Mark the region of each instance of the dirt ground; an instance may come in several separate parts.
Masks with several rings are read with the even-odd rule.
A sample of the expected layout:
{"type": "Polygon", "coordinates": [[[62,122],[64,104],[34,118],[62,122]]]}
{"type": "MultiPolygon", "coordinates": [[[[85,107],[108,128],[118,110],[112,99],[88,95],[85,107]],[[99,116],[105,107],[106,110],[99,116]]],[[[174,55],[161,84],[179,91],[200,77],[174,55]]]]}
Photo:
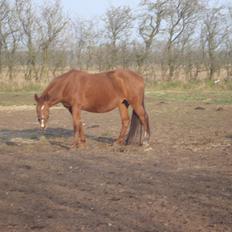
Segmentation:
{"type": "Polygon", "coordinates": [[[220,105],[200,103],[178,102],[180,103],[158,101],[152,98],[147,98],[146,103],[152,131],[151,144],[152,150],[145,151],[143,147],[129,146],[116,146],[112,144],[117,137],[120,127],[119,115],[117,110],[106,114],[94,114],[83,112],[82,117],[85,122],[85,130],[87,137],[87,148],[74,151],[69,150],[73,136],[71,116],[62,108],[52,109],[48,128],[44,136],[40,132],[33,107],[0,107],[0,232],[23,232],[27,231],[60,232],[73,231],[102,232],[120,231],[129,232],[135,231],[148,232],[189,232],[193,231],[218,232],[232,231],[232,105],[220,105]]]}

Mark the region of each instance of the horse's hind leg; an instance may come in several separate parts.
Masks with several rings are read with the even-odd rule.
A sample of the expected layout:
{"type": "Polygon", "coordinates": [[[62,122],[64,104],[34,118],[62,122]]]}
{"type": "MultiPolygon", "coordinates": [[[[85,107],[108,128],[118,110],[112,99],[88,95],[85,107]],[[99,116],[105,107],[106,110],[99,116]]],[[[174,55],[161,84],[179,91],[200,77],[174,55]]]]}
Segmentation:
{"type": "Polygon", "coordinates": [[[125,142],[126,135],[127,131],[130,121],[129,115],[128,112],[128,105],[123,102],[119,106],[119,110],[121,118],[121,122],[122,124],[120,134],[117,140],[118,143],[120,144],[124,144],[125,142]]]}
{"type": "Polygon", "coordinates": [[[144,131],[143,140],[142,144],[146,145],[149,144],[150,132],[149,127],[148,116],[145,110],[143,105],[141,104],[133,104],[132,107],[138,116],[144,128],[144,131]]]}

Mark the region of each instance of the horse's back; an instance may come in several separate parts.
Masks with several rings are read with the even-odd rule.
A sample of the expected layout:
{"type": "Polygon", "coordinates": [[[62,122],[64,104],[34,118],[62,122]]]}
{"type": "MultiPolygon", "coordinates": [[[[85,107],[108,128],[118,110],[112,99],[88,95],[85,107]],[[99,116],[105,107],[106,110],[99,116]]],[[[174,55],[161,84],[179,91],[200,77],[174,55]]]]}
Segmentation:
{"type": "Polygon", "coordinates": [[[111,77],[112,77],[113,81],[118,88],[119,89],[124,93],[125,97],[129,99],[134,97],[143,95],[144,91],[144,80],[141,76],[134,72],[130,70],[124,69],[118,69],[110,73],[111,77]]]}
{"type": "Polygon", "coordinates": [[[142,77],[136,73],[130,70],[124,69],[117,69],[112,71],[96,73],[87,73],[89,72],[73,69],[57,77],[56,77],[50,85],[51,86],[56,83],[56,86],[60,86],[59,89],[62,89],[63,95],[67,97],[67,96],[71,96],[78,95],[79,98],[83,96],[88,97],[94,95],[103,95],[108,97],[108,95],[117,96],[121,98],[131,98],[137,95],[143,94],[144,88],[144,81],[142,77]]]}
{"type": "Polygon", "coordinates": [[[68,72],[65,76],[65,77],[70,79],[71,83],[73,83],[77,82],[82,85],[89,87],[93,86],[97,88],[107,88],[112,91],[111,87],[115,88],[119,89],[116,91],[118,91],[122,88],[126,88],[129,90],[134,90],[143,89],[144,87],[144,81],[142,77],[136,73],[128,69],[118,69],[106,72],[94,73],[89,73],[85,71],[75,70],[75,69],[68,72]]]}
{"type": "Polygon", "coordinates": [[[106,103],[107,101],[111,101],[115,103],[113,104],[118,104],[124,100],[128,100],[128,102],[142,101],[144,93],[144,81],[142,77],[136,73],[130,70],[124,69],[118,69],[106,72],[96,73],[79,72],[75,73],[79,76],[79,81],[84,81],[82,90],[84,98],[97,102],[106,103]],[[96,100],[91,99],[93,98],[96,100]]]}
{"type": "Polygon", "coordinates": [[[85,71],[74,69],[71,70],[56,78],[56,79],[60,79],[72,81],[72,82],[76,80],[81,81],[91,81],[92,83],[97,82],[111,82],[114,80],[119,81],[119,80],[124,82],[125,84],[128,83],[132,84],[133,83],[137,84],[139,83],[143,85],[144,82],[142,77],[133,71],[128,69],[117,69],[110,71],[107,72],[91,73],[85,71]]]}

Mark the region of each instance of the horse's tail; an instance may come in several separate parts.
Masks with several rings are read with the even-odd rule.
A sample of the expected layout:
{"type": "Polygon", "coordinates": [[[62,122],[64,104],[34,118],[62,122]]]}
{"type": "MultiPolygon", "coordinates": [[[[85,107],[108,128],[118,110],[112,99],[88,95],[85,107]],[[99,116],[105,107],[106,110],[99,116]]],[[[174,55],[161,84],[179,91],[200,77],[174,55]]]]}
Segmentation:
{"type": "Polygon", "coordinates": [[[142,125],[140,120],[138,116],[134,110],[133,110],[131,119],[130,128],[127,136],[126,143],[127,145],[132,144],[137,144],[141,145],[142,143],[142,125]]]}
{"type": "MultiPolygon", "coordinates": [[[[126,143],[127,145],[132,144],[137,144],[142,145],[142,141],[143,129],[142,124],[138,116],[134,110],[133,109],[131,120],[130,128],[127,136],[126,143]]],[[[145,121],[147,124],[148,131],[147,131],[149,135],[147,136],[150,136],[150,131],[149,120],[148,115],[145,110],[144,100],[144,96],[143,95],[142,105],[144,109],[145,113],[145,121]]]]}

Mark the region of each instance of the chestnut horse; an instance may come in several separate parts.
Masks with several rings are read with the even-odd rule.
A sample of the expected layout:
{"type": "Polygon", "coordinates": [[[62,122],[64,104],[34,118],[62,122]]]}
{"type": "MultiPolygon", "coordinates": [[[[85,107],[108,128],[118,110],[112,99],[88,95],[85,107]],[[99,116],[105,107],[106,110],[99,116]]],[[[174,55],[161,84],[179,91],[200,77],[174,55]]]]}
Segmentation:
{"type": "Polygon", "coordinates": [[[114,71],[92,74],[82,71],[76,70],[72,70],[64,74],[53,79],[44,91],[40,97],[35,94],[35,99],[37,103],[36,109],[38,120],[42,129],[46,128],[49,115],[49,108],[59,103],[61,103],[68,109],[72,116],[74,129],[74,141],[73,146],[76,147],[86,142],[81,119],[81,110],[99,113],[108,112],[118,107],[120,112],[122,127],[117,142],[120,144],[126,144],[139,143],[140,145],[149,143],[150,132],[148,116],[144,107],[144,82],[143,78],[134,72],[129,70],[118,69],[114,71]],[[128,112],[128,108],[129,104],[133,109],[131,124],[128,112]],[[130,124],[129,132],[127,135],[127,130],[130,124]]]}

